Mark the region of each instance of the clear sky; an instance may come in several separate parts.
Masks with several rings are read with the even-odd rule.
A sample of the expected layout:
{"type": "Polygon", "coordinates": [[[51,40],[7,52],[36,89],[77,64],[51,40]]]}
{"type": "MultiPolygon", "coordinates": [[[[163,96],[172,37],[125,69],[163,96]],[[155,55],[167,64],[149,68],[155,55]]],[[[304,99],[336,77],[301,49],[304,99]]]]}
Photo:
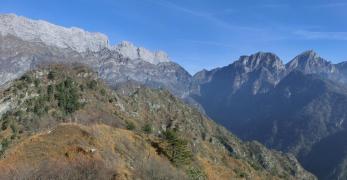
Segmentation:
{"type": "Polygon", "coordinates": [[[89,31],[105,33],[110,39],[111,43],[115,44],[123,40],[127,40],[152,50],[160,49],[166,51],[172,60],[180,64],[192,73],[204,68],[209,69],[230,64],[240,56],[262,51],[269,51],[275,53],[286,62],[303,51],[312,49],[316,51],[323,57],[333,62],[339,62],[347,59],[347,1],[337,0],[0,0],[0,13],[13,13],[35,19],[43,19],[59,25],[80,27],[89,31]]]}

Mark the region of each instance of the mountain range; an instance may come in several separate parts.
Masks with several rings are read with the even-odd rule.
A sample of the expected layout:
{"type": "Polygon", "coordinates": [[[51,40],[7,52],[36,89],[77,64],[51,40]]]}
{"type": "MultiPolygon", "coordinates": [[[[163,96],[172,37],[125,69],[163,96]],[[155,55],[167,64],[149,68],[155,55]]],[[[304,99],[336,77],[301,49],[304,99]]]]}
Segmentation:
{"type": "Polygon", "coordinates": [[[345,163],[346,155],[341,136],[346,128],[346,115],[345,110],[347,103],[347,94],[345,70],[345,63],[333,64],[322,58],[313,51],[308,51],[299,55],[285,65],[275,54],[262,52],[249,56],[243,56],[238,60],[228,66],[209,71],[202,71],[193,76],[200,81],[198,90],[192,96],[204,109],[209,116],[242,138],[248,140],[258,140],[269,147],[294,154],[306,168],[315,174],[321,179],[344,179],[346,170],[345,163]],[[335,153],[332,149],[321,146],[322,141],[325,146],[338,148],[340,153],[335,153]],[[336,136],[340,138],[332,138],[336,136]]]}
{"type": "MultiPolygon", "coordinates": [[[[279,57],[272,53],[259,52],[249,56],[242,56],[230,65],[210,70],[203,70],[192,76],[182,67],[171,60],[165,52],[160,51],[154,52],[125,41],[117,45],[110,45],[107,36],[100,33],[90,33],[78,28],[67,28],[59,26],[40,20],[33,20],[12,14],[0,15],[0,81],[1,89],[6,89],[12,86],[13,80],[18,79],[28,72],[49,64],[82,65],[90,68],[109,86],[114,89],[122,88],[124,83],[134,83],[157,89],[167,89],[175,96],[196,107],[202,112],[240,137],[245,140],[257,140],[271,148],[295,155],[307,170],[313,173],[320,179],[346,179],[346,165],[347,157],[344,134],[346,130],[346,114],[344,110],[347,105],[347,66],[345,62],[334,64],[323,58],[312,50],[304,52],[285,64],[279,57]]],[[[0,107],[0,114],[5,114],[12,106],[4,103],[0,107]]]]}
{"type": "Polygon", "coordinates": [[[8,88],[1,91],[0,97],[1,101],[0,105],[4,110],[0,120],[0,179],[179,179],[234,179],[238,178],[257,179],[316,179],[313,175],[303,169],[294,156],[267,149],[258,142],[243,142],[225,129],[209,119],[194,108],[187,105],[166,90],[154,89],[149,88],[135,82],[126,82],[112,89],[102,81],[98,79],[98,75],[87,67],[79,65],[48,65],[26,73],[22,77],[11,82],[8,88]]]}
{"type": "Polygon", "coordinates": [[[0,31],[1,37],[0,42],[1,46],[0,77],[0,84],[3,84],[20,76],[29,70],[45,63],[81,63],[89,66],[99,73],[99,76],[106,81],[112,86],[130,80],[141,82],[153,87],[160,87],[164,86],[178,96],[183,97],[189,92],[191,77],[181,66],[169,60],[168,56],[163,51],[152,52],[144,48],[135,46],[128,42],[122,42],[118,45],[113,46],[108,43],[108,39],[105,35],[98,33],[92,33],[76,28],[65,28],[40,20],[32,20],[12,14],[0,15],[0,31]]]}

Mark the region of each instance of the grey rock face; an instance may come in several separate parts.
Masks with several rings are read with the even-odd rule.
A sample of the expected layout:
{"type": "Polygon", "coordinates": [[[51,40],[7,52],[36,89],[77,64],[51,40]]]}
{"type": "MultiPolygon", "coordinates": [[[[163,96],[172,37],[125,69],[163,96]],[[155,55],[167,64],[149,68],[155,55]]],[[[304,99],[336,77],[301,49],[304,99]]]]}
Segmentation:
{"type": "Polygon", "coordinates": [[[125,57],[129,58],[130,59],[141,59],[148,62],[153,64],[157,64],[161,62],[170,62],[168,55],[164,52],[163,51],[151,52],[145,48],[137,47],[131,43],[126,41],[122,41],[119,45],[109,48],[111,49],[118,52],[125,57]]]}
{"type": "Polygon", "coordinates": [[[41,42],[34,43],[21,40],[17,37],[10,35],[5,36],[0,36],[0,85],[2,85],[9,81],[19,77],[26,72],[41,65],[55,63],[61,63],[66,64],[73,63],[84,64],[94,69],[99,75],[103,79],[112,86],[115,86],[119,83],[132,80],[151,86],[158,88],[166,88],[179,97],[185,97],[187,92],[189,92],[191,78],[190,74],[177,64],[172,62],[163,62],[156,64],[150,63],[141,59],[131,59],[122,55],[119,52],[105,48],[97,52],[87,51],[82,53],[69,49],[63,49],[47,45],[41,42]]]}
{"type": "Polygon", "coordinates": [[[59,63],[78,63],[86,65],[98,72],[100,77],[113,86],[126,81],[136,81],[152,87],[161,88],[166,88],[179,97],[187,97],[191,84],[191,75],[176,63],[170,61],[168,55],[163,51],[152,52],[144,48],[137,47],[129,42],[123,42],[115,46],[109,45],[107,36],[99,33],[92,33],[76,28],[68,28],[62,27],[40,20],[33,20],[11,14],[7,15],[0,15],[0,86],[11,80],[19,77],[27,71],[44,64],[59,63]]]}
{"type": "Polygon", "coordinates": [[[230,95],[234,95],[240,93],[247,93],[254,94],[267,92],[271,87],[275,86],[285,73],[285,67],[281,60],[276,55],[269,53],[260,52],[249,56],[241,56],[239,60],[236,61],[228,66],[207,71],[205,70],[194,75],[193,79],[195,87],[192,91],[192,96],[197,95],[202,98],[210,98],[217,101],[222,100],[220,101],[226,100],[225,97],[230,97],[230,95]],[[215,90],[220,92],[212,92],[215,90]],[[222,99],[217,97],[223,97],[222,99]]]}
{"type": "Polygon", "coordinates": [[[70,28],[61,27],[42,20],[34,20],[12,14],[4,14],[0,16],[0,36],[14,36],[22,40],[33,43],[41,43],[47,46],[63,49],[68,49],[80,53],[84,53],[88,51],[97,52],[105,49],[109,49],[117,52],[124,57],[132,59],[140,59],[153,64],[157,64],[163,62],[170,62],[168,55],[162,51],[153,52],[141,47],[137,47],[129,42],[124,41],[119,44],[114,46],[109,44],[108,38],[105,34],[88,32],[82,29],[74,27],[70,28]]]}
{"type": "MultiPolygon", "coordinates": [[[[337,82],[347,83],[347,65],[343,63],[335,65],[320,57],[313,51],[304,52],[285,65],[275,54],[261,52],[248,56],[243,56],[238,60],[228,66],[209,71],[203,70],[192,77],[182,67],[175,63],[170,61],[168,56],[162,51],[152,52],[143,48],[134,46],[127,41],[115,46],[109,45],[107,37],[98,33],[91,33],[75,28],[64,28],[42,21],[35,21],[13,15],[0,15],[0,86],[20,76],[29,70],[45,64],[60,63],[66,64],[77,63],[89,66],[103,79],[111,86],[116,87],[124,82],[131,81],[157,88],[166,88],[176,95],[197,106],[201,105],[201,111],[205,110],[206,114],[243,137],[251,139],[257,139],[272,147],[293,152],[297,154],[307,153],[314,143],[345,127],[344,119],[346,115],[341,107],[345,107],[347,99],[343,94],[344,90],[338,86],[329,84],[331,79],[333,84],[337,82]],[[320,78],[326,78],[330,80],[322,82],[314,78],[308,78],[312,73],[320,78]],[[330,106],[330,104],[338,104],[339,106],[330,106]]],[[[0,103],[0,114],[9,108],[8,104],[0,103]]]]}
{"type": "Polygon", "coordinates": [[[222,92],[213,92],[213,94],[222,94],[222,96],[231,97],[239,92],[243,94],[248,93],[251,95],[255,95],[259,93],[266,93],[273,88],[284,78],[293,71],[299,71],[305,74],[315,74],[320,76],[340,83],[347,84],[347,67],[346,63],[333,64],[321,57],[315,52],[311,50],[302,53],[286,64],[284,64],[280,58],[274,54],[261,52],[248,56],[241,56],[238,60],[227,66],[221,68],[217,68],[210,71],[204,70],[197,73],[193,76],[193,84],[191,92],[191,96],[198,96],[201,98],[214,96],[212,94],[208,95],[203,91],[213,91],[214,89],[222,92]]]}
{"type": "Polygon", "coordinates": [[[58,26],[47,22],[42,20],[33,20],[13,14],[5,14],[0,16],[0,33],[2,36],[11,35],[18,37],[23,40],[32,42],[36,42],[40,41],[49,46],[55,46],[61,48],[69,48],[78,52],[83,52],[87,50],[96,51],[109,46],[108,43],[108,38],[104,35],[100,33],[91,33],[75,27],[71,28],[67,28],[58,26]]]}
{"type": "Polygon", "coordinates": [[[159,88],[165,88],[169,89],[172,93],[181,97],[185,97],[186,92],[190,92],[189,91],[191,84],[191,78],[190,74],[177,64],[172,62],[166,62],[160,63],[155,65],[139,59],[135,60],[131,60],[127,58],[117,57],[117,55],[113,55],[104,59],[101,63],[98,71],[101,78],[106,80],[110,85],[115,86],[120,83],[128,81],[136,81],[152,87],[159,88]]]}
{"type": "Polygon", "coordinates": [[[290,72],[294,70],[300,70],[305,73],[310,74],[314,73],[316,74],[321,73],[328,74],[332,74],[336,72],[337,70],[335,66],[328,61],[320,57],[316,52],[312,51],[306,51],[296,57],[286,65],[287,71],[290,72]]]}
{"type": "Polygon", "coordinates": [[[228,66],[208,71],[201,71],[194,76],[194,81],[199,83],[191,95],[204,109],[207,115],[244,139],[251,140],[257,140],[272,148],[295,154],[304,165],[321,179],[336,179],[340,177],[346,177],[346,172],[340,167],[345,167],[346,157],[346,148],[342,142],[346,142],[345,133],[347,128],[346,121],[347,114],[343,109],[347,106],[346,69],[346,63],[333,64],[322,58],[316,52],[308,51],[299,55],[285,65],[274,55],[270,53],[259,53],[249,56],[243,56],[237,61],[228,66]],[[325,155],[328,158],[320,158],[325,155]]]}

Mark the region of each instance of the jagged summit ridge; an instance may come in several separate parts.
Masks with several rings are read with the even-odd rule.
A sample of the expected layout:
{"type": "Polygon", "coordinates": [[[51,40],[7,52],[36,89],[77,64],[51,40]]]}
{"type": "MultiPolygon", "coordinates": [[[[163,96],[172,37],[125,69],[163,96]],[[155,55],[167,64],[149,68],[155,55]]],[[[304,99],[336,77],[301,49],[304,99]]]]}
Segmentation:
{"type": "Polygon", "coordinates": [[[286,68],[285,67],[281,59],[276,55],[272,53],[266,52],[260,52],[247,56],[241,56],[238,61],[236,61],[237,64],[241,64],[246,67],[251,71],[257,68],[261,67],[265,67],[270,69],[279,70],[283,70],[286,68]]]}
{"type": "Polygon", "coordinates": [[[98,51],[103,48],[108,47],[108,39],[106,35],[99,33],[91,33],[75,27],[67,28],[55,25],[42,20],[34,20],[28,19],[24,17],[13,14],[6,14],[4,15],[0,15],[0,32],[2,36],[8,35],[12,35],[20,38],[27,41],[40,41],[50,46],[56,46],[60,48],[70,48],[74,50],[79,52],[83,52],[89,50],[94,51],[98,51]]]}
{"type": "Polygon", "coordinates": [[[122,41],[121,43],[116,46],[112,47],[111,49],[115,50],[125,57],[127,57],[131,59],[141,59],[145,61],[149,62],[153,64],[157,64],[161,62],[168,62],[170,61],[168,56],[165,52],[161,51],[152,52],[146,49],[141,47],[137,47],[133,44],[130,42],[126,41],[122,41]]]}
{"type": "Polygon", "coordinates": [[[297,56],[292,60],[288,63],[287,62],[286,67],[289,72],[295,69],[301,70],[302,72],[309,73],[334,73],[337,71],[333,64],[327,60],[319,56],[319,54],[312,50],[310,50],[302,53],[297,56]]]}
{"type": "Polygon", "coordinates": [[[12,35],[25,41],[34,42],[41,42],[47,45],[65,49],[71,49],[80,53],[88,51],[96,52],[106,48],[116,51],[125,57],[131,59],[140,59],[155,64],[162,62],[170,62],[168,56],[165,52],[161,51],[152,52],[142,47],[137,47],[129,42],[124,42],[114,46],[110,45],[108,37],[101,33],[89,32],[79,28],[74,27],[68,28],[56,25],[43,20],[34,20],[12,14],[2,14],[0,17],[0,36],[12,35]]]}
{"type": "Polygon", "coordinates": [[[327,61],[323,59],[319,56],[319,54],[312,50],[308,50],[298,55],[286,65],[289,67],[294,66],[305,66],[307,64],[316,62],[314,63],[317,63],[319,61],[327,61]]]}

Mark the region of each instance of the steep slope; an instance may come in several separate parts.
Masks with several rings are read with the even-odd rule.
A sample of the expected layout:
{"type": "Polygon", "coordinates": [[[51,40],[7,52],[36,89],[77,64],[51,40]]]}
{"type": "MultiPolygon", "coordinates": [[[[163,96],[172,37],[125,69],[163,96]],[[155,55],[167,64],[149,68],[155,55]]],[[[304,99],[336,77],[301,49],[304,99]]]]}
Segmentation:
{"type": "Polygon", "coordinates": [[[312,149],[302,162],[303,162],[308,169],[322,179],[347,179],[347,168],[346,164],[347,160],[347,156],[346,138],[346,129],[338,132],[334,134],[323,139],[314,145],[312,149]]]}
{"type": "Polygon", "coordinates": [[[78,28],[66,28],[54,25],[42,20],[36,21],[32,20],[12,14],[5,14],[0,16],[0,27],[2,36],[11,35],[18,37],[26,41],[35,42],[42,42],[48,46],[55,46],[59,48],[69,48],[76,51],[80,52],[84,52],[88,50],[94,51],[98,51],[108,46],[108,39],[105,35],[98,33],[90,33],[78,28]]]}
{"type": "Polygon", "coordinates": [[[327,60],[319,56],[319,54],[311,50],[302,53],[297,56],[292,60],[286,64],[286,68],[287,74],[294,70],[303,72],[305,74],[315,74],[320,76],[346,85],[347,83],[347,78],[346,69],[344,65],[346,63],[342,62],[337,64],[334,64],[327,60]]]}
{"type": "Polygon", "coordinates": [[[252,116],[244,114],[243,118],[246,118],[250,121],[246,123],[237,132],[242,133],[241,129],[245,128],[249,125],[254,125],[251,127],[257,127],[257,131],[249,131],[243,135],[247,138],[255,138],[273,147],[294,153],[300,157],[305,156],[305,153],[310,150],[311,146],[322,138],[345,128],[344,118],[347,116],[343,109],[346,107],[347,99],[347,89],[328,80],[325,80],[313,75],[305,75],[300,72],[292,72],[277,85],[275,89],[268,94],[260,96],[254,97],[255,101],[254,106],[250,107],[256,109],[251,111],[252,116]]]}
{"type": "Polygon", "coordinates": [[[307,74],[323,74],[327,75],[335,73],[337,70],[335,66],[328,61],[321,57],[315,52],[311,50],[302,53],[286,64],[287,71],[291,72],[291,71],[295,70],[299,70],[307,74]]]}
{"type": "MultiPolygon", "coordinates": [[[[223,122],[227,122],[231,119],[239,119],[238,114],[247,113],[251,109],[247,108],[248,104],[253,102],[253,96],[257,94],[263,94],[274,88],[274,87],[285,73],[285,67],[280,59],[275,55],[271,53],[266,53],[261,52],[248,56],[243,56],[237,61],[228,66],[214,70],[206,74],[212,74],[204,80],[196,79],[204,72],[197,73],[194,77],[199,84],[197,90],[192,92],[191,95],[198,103],[200,103],[208,115],[213,119],[229,128],[229,124],[223,122]],[[240,112],[237,114],[232,112],[233,111],[240,112]]],[[[233,123],[234,128],[237,129],[237,125],[233,123]]]]}
{"type": "Polygon", "coordinates": [[[312,175],[308,173],[301,167],[293,156],[269,150],[257,142],[242,142],[223,128],[217,125],[202,115],[196,110],[186,105],[172,95],[167,91],[149,89],[135,82],[131,82],[120,85],[116,90],[111,90],[98,81],[96,74],[81,66],[69,67],[56,65],[33,71],[10,83],[7,88],[2,91],[0,108],[2,113],[0,137],[2,158],[0,162],[1,176],[10,177],[53,178],[59,176],[67,178],[100,179],[108,179],[112,177],[118,179],[132,179],[137,177],[141,179],[185,179],[189,178],[226,179],[234,178],[249,179],[315,179],[312,175]],[[174,149],[177,155],[170,154],[174,149]]]}
{"type": "Polygon", "coordinates": [[[145,138],[127,130],[114,128],[103,125],[98,125],[86,126],[75,124],[61,124],[52,130],[33,135],[20,141],[17,145],[9,149],[5,159],[1,160],[0,167],[1,171],[0,176],[1,179],[130,179],[135,178],[186,179],[186,175],[175,168],[168,161],[161,157],[156,155],[156,151],[145,139],[145,138]]]}
{"type": "Polygon", "coordinates": [[[41,64],[62,63],[66,64],[73,63],[78,63],[86,65],[98,72],[100,77],[107,81],[111,86],[115,86],[120,83],[132,80],[154,87],[163,87],[180,97],[185,97],[190,88],[191,82],[191,75],[179,65],[171,61],[166,53],[161,51],[153,52],[141,47],[137,47],[129,42],[122,42],[118,45],[110,45],[108,39],[105,35],[98,33],[92,33],[76,28],[67,28],[59,26],[40,20],[33,20],[11,14],[0,15],[0,85],[19,77],[27,71],[41,64]]]}
{"type": "MultiPolygon", "coordinates": [[[[299,55],[284,66],[280,60],[274,62],[275,58],[266,58],[256,54],[249,57],[260,57],[258,58],[248,58],[252,62],[242,63],[243,57],[231,65],[208,72],[201,72],[202,76],[198,74],[194,76],[200,84],[197,93],[191,95],[195,100],[200,103],[208,115],[242,138],[249,140],[258,140],[269,147],[295,154],[302,163],[320,178],[327,179],[343,176],[344,170],[339,167],[345,159],[345,155],[340,153],[335,154],[335,159],[342,160],[334,164],[330,163],[328,168],[320,168],[312,157],[317,158],[330,152],[315,143],[325,140],[336,148],[339,144],[333,140],[336,133],[343,132],[346,128],[345,120],[347,116],[344,110],[347,106],[347,89],[344,84],[346,76],[343,71],[344,63],[335,65],[322,58],[316,52],[308,51],[299,55]],[[269,64],[274,64],[276,68],[269,68],[269,64]],[[251,64],[260,65],[252,68],[251,64]],[[205,79],[198,77],[206,77],[205,79]]],[[[344,151],[343,145],[340,150],[344,151]]]]}

